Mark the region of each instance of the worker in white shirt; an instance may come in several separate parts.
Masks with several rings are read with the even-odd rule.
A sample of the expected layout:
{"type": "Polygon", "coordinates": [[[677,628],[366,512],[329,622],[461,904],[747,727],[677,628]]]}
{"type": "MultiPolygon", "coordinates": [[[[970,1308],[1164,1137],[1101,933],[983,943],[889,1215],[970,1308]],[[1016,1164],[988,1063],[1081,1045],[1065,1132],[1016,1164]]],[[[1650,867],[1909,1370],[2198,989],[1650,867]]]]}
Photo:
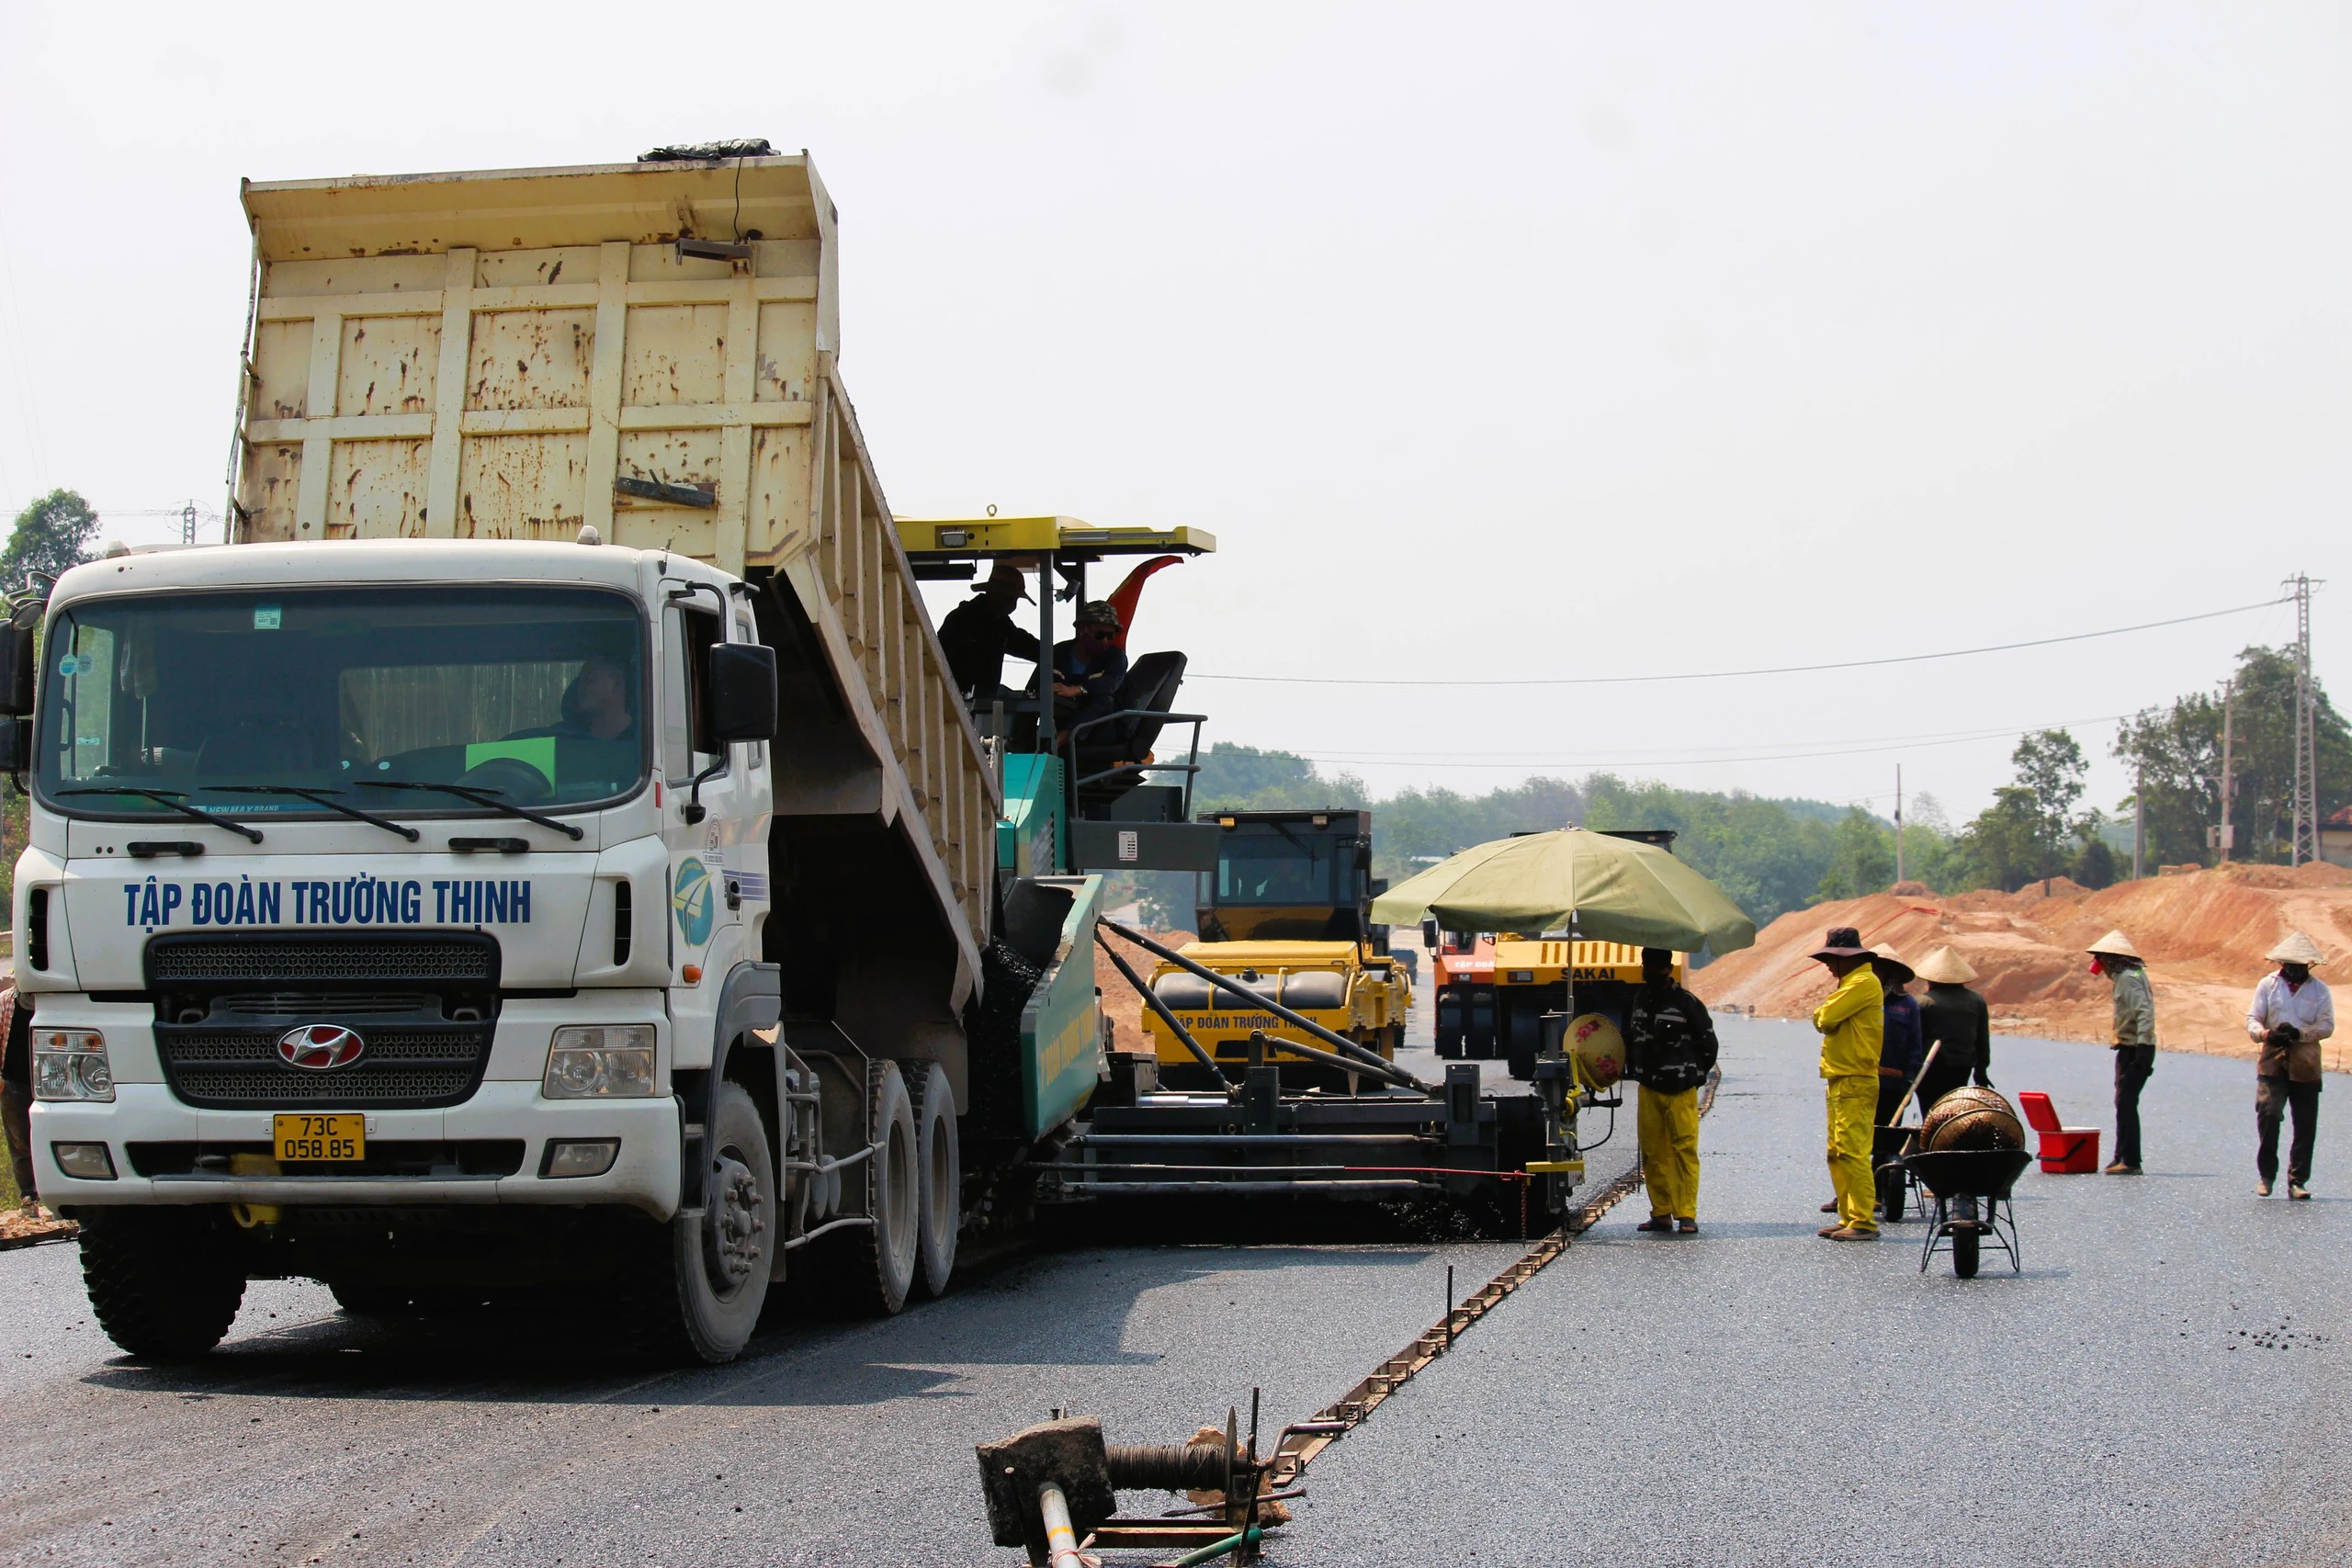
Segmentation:
{"type": "Polygon", "coordinates": [[[2291,932],[2265,956],[2279,967],[2258,983],[2246,1021],[2249,1036],[2259,1047],[2256,1092],[2258,1196],[2271,1195],[2278,1171],[2278,1140],[2282,1117],[2291,1111],[2294,1130],[2288,1165],[2290,1199],[2307,1200],[2323,1074],[2320,1043],[2334,1032],[2331,992],[2311,972],[2325,957],[2312,939],[2298,930],[2291,932]]]}

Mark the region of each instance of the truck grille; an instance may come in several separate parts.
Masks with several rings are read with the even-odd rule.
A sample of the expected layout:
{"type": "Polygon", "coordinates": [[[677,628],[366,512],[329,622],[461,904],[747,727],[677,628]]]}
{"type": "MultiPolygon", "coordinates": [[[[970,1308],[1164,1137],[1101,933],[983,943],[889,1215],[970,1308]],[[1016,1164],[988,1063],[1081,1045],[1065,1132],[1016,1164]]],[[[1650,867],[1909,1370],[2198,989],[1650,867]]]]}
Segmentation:
{"type": "Polygon", "coordinates": [[[401,982],[496,986],[500,957],[494,939],[471,933],[439,933],[395,936],[368,933],[288,933],[234,936],[170,935],[152,939],[145,953],[150,989],[164,989],[190,984],[209,987],[317,981],[344,984],[401,982]]]}
{"type": "Polygon", "coordinates": [[[156,1005],[155,1038],[164,1077],[180,1101],[203,1108],[431,1109],[460,1104],[476,1090],[486,1068],[498,1013],[499,950],[494,938],[474,933],[334,933],[169,934],[149,942],[144,964],[156,1005]],[[277,1046],[289,1027],[342,1023],[358,1032],[366,1046],[358,1061],[324,1071],[298,1068],[279,1058],[277,1046]]]}
{"type": "MultiPolygon", "coordinates": [[[[164,1072],[176,1096],[187,1104],[209,1108],[318,1107],[359,1109],[430,1108],[458,1104],[472,1094],[487,1064],[492,1028],[485,1023],[359,1027],[367,1047],[360,1060],[346,1067],[320,1071],[295,1068],[279,1059],[276,1045],[284,1030],[252,1030],[198,1025],[157,1025],[155,1032],[164,1072]]],[[[339,1022],[330,1015],[309,1021],[339,1022]]]]}

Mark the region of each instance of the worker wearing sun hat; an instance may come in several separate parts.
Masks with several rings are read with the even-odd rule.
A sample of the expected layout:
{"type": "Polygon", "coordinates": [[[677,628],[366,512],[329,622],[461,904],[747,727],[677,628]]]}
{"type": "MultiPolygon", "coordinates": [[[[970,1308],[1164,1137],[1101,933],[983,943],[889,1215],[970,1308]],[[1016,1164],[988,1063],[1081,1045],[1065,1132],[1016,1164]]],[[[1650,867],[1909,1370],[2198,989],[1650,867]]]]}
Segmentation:
{"type": "Polygon", "coordinates": [[[2139,1101],[2143,1089],[2153,1072],[2155,1049],[2155,1020],[2153,992],[2141,957],[2126,934],[2115,929],[2089,946],[2092,973],[2109,977],[2112,987],[2112,1024],[2115,1053],[2116,1158],[2105,1169],[2105,1174],[2139,1175],[2142,1156],[2139,1101]]]}
{"type": "Polygon", "coordinates": [[[1838,982],[1811,1020],[1823,1037],[1819,1071],[1826,1081],[1828,1166],[1835,1192],[1838,1223],[1816,1233],[1835,1240],[1870,1240],[1879,1234],[1873,1210],[1876,1195],[1871,1159],[1883,1028],[1883,990],[1872,966],[1873,952],[1862,944],[1855,927],[1831,928],[1822,947],[1809,955],[1830,970],[1838,982]]]}
{"type": "Polygon", "coordinates": [[[1968,985],[1980,977],[1951,944],[1945,944],[1920,960],[1917,973],[1929,987],[1921,1003],[1922,1041],[1935,1052],[1917,1089],[1917,1099],[1923,1113],[1945,1095],[1970,1081],[1989,1089],[1989,1010],[1984,998],[1968,985]]]}
{"type": "Polygon", "coordinates": [[[2258,1196],[2269,1196],[2278,1172],[2278,1139],[2282,1116],[2291,1110],[2294,1132],[2289,1159],[2289,1194],[2291,1199],[2307,1200],[2323,1071],[2320,1043],[2334,1032],[2332,999],[2328,987],[2311,974],[2313,966],[2324,962],[2324,953],[2304,931],[2293,931],[2265,955],[2279,967],[2258,983],[2246,1021],[2249,1036],[2262,1050],[2257,1061],[2256,1092],[2258,1196]]]}

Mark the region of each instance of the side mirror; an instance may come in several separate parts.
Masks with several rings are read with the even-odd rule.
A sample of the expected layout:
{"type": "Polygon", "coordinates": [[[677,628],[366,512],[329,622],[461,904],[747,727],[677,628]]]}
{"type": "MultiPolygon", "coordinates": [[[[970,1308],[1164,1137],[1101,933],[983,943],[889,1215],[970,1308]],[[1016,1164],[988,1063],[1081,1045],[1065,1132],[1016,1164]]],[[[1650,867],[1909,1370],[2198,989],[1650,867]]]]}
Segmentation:
{"type": "Polygon", "coordinates": [[[759,644],[718,644],[710,649],[707,695],[710,733],[718,745],[774,739],[777,727],[777,666],[775,649],[759,644]]]}
{"type": "Polygon", "coordinates": [[[0,717],[0,774],[18,774],[31,765],[33,750],[30,719],[23,717],[0,717]]]}
{"type": "Polygon", "coordinates": [[[1423,919],[1420,928],[1422,945],[1433,953],[1441,951],[1442,943],[1438,921],[1434,916],[1423,919]]]}
{"type": "Polygon", "coordinates": [[[34,651],[34,631],[28,627],[21,629],[7,622],[0,620],[0,714],[21,716],[32,714],[37,667],[34,651]]]}

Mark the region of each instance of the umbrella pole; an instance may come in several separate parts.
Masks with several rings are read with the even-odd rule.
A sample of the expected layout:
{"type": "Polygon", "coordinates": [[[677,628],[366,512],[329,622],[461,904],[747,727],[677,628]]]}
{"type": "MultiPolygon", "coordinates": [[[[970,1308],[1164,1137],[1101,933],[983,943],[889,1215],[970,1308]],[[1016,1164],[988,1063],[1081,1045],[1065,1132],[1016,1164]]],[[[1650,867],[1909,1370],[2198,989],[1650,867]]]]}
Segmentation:
{"type": "MultiPolygon", "coordinates": [[[[1575,1016],[1576,940],[1577,927],[1575,845],[1570,840],[1565,1010],[1562,1036],[1557,1045],[1547,1043],[1538,1055],[1535,1087],[1544,1109],[1546,1162],[1563,1162],[1575,1159],[1571,1105],[1576,1091],[1564,1037],[1575,1016]]],[[[1566,1179],[1558,1173],[1543,1176],[1544,1211],[1555,1215],[1564,1211],[1567,1188],[1566,1179]]]]}

